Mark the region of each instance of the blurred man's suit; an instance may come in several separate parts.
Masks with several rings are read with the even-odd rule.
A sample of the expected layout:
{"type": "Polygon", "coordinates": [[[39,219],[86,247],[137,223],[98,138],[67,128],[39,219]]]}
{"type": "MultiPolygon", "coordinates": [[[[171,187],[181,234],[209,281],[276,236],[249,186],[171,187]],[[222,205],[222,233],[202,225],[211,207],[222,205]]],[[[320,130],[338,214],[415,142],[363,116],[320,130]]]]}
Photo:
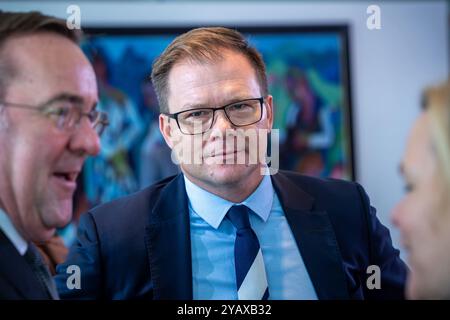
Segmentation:
{"type": "MultiPolygon", "coordinates": [[[[188,202],[183,175],[179,173],[135,194],[98,207],[83,215],[80,221],[77,243],[72,247],[65,263],[57,267],[56,283],[62,299],[132,299],[192,299],[192,269],[188,202]],[[68,290],[66,283],[68,276],[65,269],[72,264],[79,265],[81,272],[81,289],[68,290]]],[[[358,184],[334,180],[323,180],[281,171],[271,178],[276,191],[316,292],[319,299],[402,299],[407,266],[400,260],[398,250],[393,248],[388,231],[378,220],[363,189],[358,184]],[[368,276],[367,267],[375,264],[381,268],[381,289],[368,290],[366,283],[368,276]]]]}
{"type": "Polygon", "coordinates": [[[47,292],[42,288],[29,264],[21,254],[17,250],[0,228],[0,261],[3,263],[0,263],[0,300],[9,299],[20,300],[25,299],[44,300],[49,298],[47,292]]]}

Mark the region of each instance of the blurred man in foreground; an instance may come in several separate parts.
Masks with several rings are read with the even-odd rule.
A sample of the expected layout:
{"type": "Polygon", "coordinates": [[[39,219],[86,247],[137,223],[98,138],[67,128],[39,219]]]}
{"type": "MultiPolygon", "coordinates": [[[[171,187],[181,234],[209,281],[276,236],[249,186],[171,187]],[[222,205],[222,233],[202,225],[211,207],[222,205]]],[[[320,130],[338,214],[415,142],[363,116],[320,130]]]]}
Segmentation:
{"type": "Polygon", "coordinates": [[[107,117],[95,110],[98,97],[95,76],[92,68],[77,44],[78,34],[67,29],[65,21],[42,15],[36,12],[24,13],[0,12],[0,244],[0,299],[59,299],[54,283],[33,242],[42,242],[52,237],[56,228],[65,226],[72,218],[72,198],[76,185],[75,181],[87,156],[97,154],[99,150],[99,136],[107,117]]]}

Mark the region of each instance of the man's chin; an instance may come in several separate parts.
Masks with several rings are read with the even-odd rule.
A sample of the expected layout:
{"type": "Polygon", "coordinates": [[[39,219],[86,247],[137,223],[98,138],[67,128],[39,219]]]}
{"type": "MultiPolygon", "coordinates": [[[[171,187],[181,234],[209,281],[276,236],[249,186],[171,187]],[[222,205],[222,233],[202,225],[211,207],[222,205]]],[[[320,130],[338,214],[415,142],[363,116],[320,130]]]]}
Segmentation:
{"type": "Polygon", "coordinates": [[[48,241],[55,233],[56,232],[56,228],[50,228],[43,226],[40,228],[33,228],[33,229],[29,234],[29,240],[33,241],[35,243],[40,243],[48,241]]]}
{"type": "Polygon", "coordinates": [[[214,164],[210,165],[203,165],[199,166],[191,165],[180,165],[184,174],[193,181],[201,182],[212,185],[216,187],[244,183],[254,174],[260,174],[258,166],[253,165],[221,164],[214,164]]]}
{"type": "Polygon", "coordinates": [[[45,226],[50,229],[51,228],[61,228],[66,226],[70,222],[72,218],[72,212],[73,206],[71,198],[66,200],[59,200],[56,205],[49,208],[47,212],[43,212],[44,222],[45,226]]]}
{"type": "Polygon", "coordinates": [[[210,166],[208,171],[211,172],[214,179],[217,183],[224,184],[231,184],[244,181],[249,176],[257,169],[255,166],[241,165],[222,164],[220,165],[214,165],[210,166]]]}

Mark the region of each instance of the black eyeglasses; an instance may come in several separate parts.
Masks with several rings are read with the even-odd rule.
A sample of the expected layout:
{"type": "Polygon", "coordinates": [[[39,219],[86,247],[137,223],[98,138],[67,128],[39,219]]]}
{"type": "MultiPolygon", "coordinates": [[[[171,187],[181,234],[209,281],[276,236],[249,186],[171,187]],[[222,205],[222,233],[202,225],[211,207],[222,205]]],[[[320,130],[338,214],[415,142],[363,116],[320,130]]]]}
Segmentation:
{"type": "Polygon", "coordinates": [[[87,117],[92,128],[96,130],[97,134],[100,136],[109,124],[108,117],[106,113],[96,110],[92,110],[88,112],[83,112],[79,97],[69,97],[64,95],[53,99],[41,105],[37,106],[0,101],[0,106],[27,109],[36,111],[53,120],[58,129],[65,131],[70,131],[79,127],[79,125],[83,116],[87,117]]]}
{"type": "Polygon", "coordinates": [[[260,121],[263,113],[262,110],[264,102],[264,97],[254,98],[246,99],[217,108],[197,108],[183,111],[171,114],[169,113],[162,113],[165,115],[176,120],[178,127],[183,134],[192,135],[205,133],[211,129],[213,125],[216,111],[223,110],[227,118],[231,124],[237,127],[247,126],[256,123],[260,121]]]}

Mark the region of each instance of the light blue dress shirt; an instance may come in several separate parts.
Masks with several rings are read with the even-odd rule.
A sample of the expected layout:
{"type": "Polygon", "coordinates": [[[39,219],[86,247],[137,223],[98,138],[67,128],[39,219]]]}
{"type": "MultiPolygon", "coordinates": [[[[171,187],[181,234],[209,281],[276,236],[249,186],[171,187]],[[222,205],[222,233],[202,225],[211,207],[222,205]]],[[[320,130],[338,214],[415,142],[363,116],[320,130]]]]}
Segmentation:
{"type": "MultiPolygon", "coordinates": [[[[225,218],[229,208],[235,204],[223,199],[197,186],[184,176],[189,203],[191,246],[192,257],[193,299],[213,299],[236,300],[237,296],[234,257],[235,229],[229,220],[225,218]]],[[[265,265],[270,295],[269,299],[276,300],[302,299],[316,300],[317,296],[290,228],[279,200],[274,190],[270,176],[265,175],[258,187],[247,199],[240,203],[250,208],[255,214],[250,214],[250,222],[259,240],[265,265]]]]}
{"type": "Polygon", "coordinates": [[[11,242],[17,250],[22,256],[24,255],[28,247],[27,243],[23,238],[17,231],[8,215],[1,209],[0,210],[0,228],[6,236],[11,242]]]}

